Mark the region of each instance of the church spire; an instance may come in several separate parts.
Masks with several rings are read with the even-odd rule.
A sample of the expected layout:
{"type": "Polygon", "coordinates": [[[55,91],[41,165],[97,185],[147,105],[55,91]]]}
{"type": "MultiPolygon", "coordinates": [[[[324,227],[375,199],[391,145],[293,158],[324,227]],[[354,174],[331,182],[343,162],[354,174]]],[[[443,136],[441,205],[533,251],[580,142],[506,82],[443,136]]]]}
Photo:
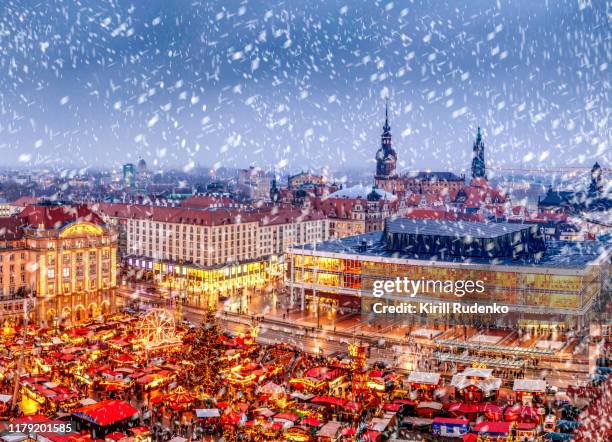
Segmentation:
{"type": "Polygon", "coordinates": [[[485,146],[482,138],[481,129],[479,125],[478,127],[476,137],[476,139],[473,145],[473,155],[471,171],[472,173],[472,178],[486,178],[485,153],[485,146]]]}
{"type": "Polygon", "coordinates": [[[385,123],[383,127],[383,132],[385,133],[389,133],[391,128],[390,128],[388,116],[388,97],[385,101],[385,123]]]}

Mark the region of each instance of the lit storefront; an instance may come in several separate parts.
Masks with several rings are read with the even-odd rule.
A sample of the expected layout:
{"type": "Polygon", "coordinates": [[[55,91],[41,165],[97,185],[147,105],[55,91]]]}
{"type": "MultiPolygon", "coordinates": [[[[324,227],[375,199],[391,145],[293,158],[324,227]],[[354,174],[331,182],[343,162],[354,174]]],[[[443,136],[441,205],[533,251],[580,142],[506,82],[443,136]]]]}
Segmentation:
{"type": "Polygon", "coordinates": [[[158,284],[171,290],[176,290],[190,296],[201,296],[213,303],[217,301],[219,296],[230,296],[235,293],[245,290],[265,289],[268,285],[280,281],[285,271],[285,260],[281,257],[274,255],[263,259],[212,267],[202,267],[191,264],[179,264],[171,262],[159,261],[144,257],[129,257],[125,260],[130,269],[143,272],[158,284]]]}

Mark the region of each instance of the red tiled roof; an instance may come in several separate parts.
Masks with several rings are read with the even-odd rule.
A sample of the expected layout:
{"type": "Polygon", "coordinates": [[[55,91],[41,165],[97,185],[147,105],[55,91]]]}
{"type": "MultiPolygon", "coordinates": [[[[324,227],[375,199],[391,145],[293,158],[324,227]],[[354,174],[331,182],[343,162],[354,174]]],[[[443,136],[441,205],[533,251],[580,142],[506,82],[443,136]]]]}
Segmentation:
{"type": "Polygon", "coordinates": [[[293,208],[269,208],[250,210],[231,208],[217,208],[204,210],[179,207],[163,207],[140,205],[116,204],[99,203],[92,208],[110,217],[145,219],[163,222],[212,226],[256,222],[262,225],[273,225],[320,219],[325,218],[321,213],[314,211],[303,212],[302,210],[293,208]]]}
{"type": "MultiPolygon", "coordinates": [[[[325,217],[337,219],[352,219],[352,212],[356,210],[357,205],[361,206],[361,211],[367,212],[369,205],[371,202],[362,198],[320,198],[311,198],[310,201],[313,208],[317,211],[321,211],[325,217]]],[[[397,209],[399,201],[398,199],[392,201],[383,199],[377,201],[379,210],[382,210],[386,205],[391,212],[397,209]]]]}
{"type": "Polygon", "coordinates": [[[225,207],[235,207],[238,203],[232,198],[224,196],[193,195],[189,197],[182,201],[179,205],[180,207],[191,208],[196,208],[225,207]]]}
{"type": "Polygon", "coordinates": [[[40,198],[33,196],[25,196],[19,198],[12,203],[10,204],[14,206],[25,207],[27,207],[26,206],[38,203],[40,200],[40,198]]]}
{"type": "Polygon", "coordinates": [[[418,219],[447,220],[450,221],[483,221],[483,215],[476,213],[467,213],[457,212],[440,209],[418,208],[410,208],[405,215],[407,218],[418,219]]]}
{"type": "Polygon", "coordinates": [[[67,224],[75,222],[89,222],[100,225],[104,224],[102,219],[86,205],[81,204],[75,205],[28,205],[17,217],[27,226],[33,227],[37,228],[41,226],[46,229],[57,229],[62,227],[67,224]]]}
{"type": "Polygon", "coordinates": [[[8,241],[21,239],[23,235],[23,231],[21,227],[23,223],[19,218],[15,216],[9,217],[0,217],[0,240],[4,241],[8,241]]]}

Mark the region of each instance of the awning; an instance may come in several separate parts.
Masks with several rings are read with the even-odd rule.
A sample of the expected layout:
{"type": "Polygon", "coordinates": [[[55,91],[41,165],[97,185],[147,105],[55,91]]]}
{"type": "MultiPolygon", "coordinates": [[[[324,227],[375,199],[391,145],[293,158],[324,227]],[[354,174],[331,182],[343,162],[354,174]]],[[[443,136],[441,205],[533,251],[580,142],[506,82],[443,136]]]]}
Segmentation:
{"type": "Polygon", "coordinates": [[[310,400],[310,403],[317,404],[330,405],[343,407],[346,403],[347,402],[343,399],[331,396],[318,396],[310,400]]]}
{"type": "Polygon", "coordinates": [[[215,408],[213,409],[196,409],[195,411],[198,418],[220,417],[219,409],[215,408]]]}
{"type": "Polygon", "coordinates": [[[91,422],[99,426],[106,426],[132,417],[139,413],[136,409],[124,401],[116,400],[106,400],[74,410],[72,414],[78,417],[91,422]]]}

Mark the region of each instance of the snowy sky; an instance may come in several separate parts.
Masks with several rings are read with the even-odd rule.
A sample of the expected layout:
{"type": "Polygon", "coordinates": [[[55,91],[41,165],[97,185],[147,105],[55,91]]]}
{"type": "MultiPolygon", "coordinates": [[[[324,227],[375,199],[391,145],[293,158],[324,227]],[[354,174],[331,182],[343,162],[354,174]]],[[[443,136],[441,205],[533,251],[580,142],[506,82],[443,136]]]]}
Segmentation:
{"type": "Polygon", "coordinates": [[[379,144],[385,95],[390,96],[392,133],[402,169],[460,170],[469,167],[472,140],[478,123],[484,128],[488,164],[495,166],[545,165],[591,165],[595,159],[610,165],[609,93],[610,30],[605,1],[522,0],[513,2],[485,0],[453,1],[337,1],[333,0],[237,1],[5,0],[0,9],[0,152],[4,165],[40,166],[45,164],[114,166],[143,157],[151,164],[189,168],[198,165],[237,167],[255,164],[263,167],[294,170],[309,167],[373,167],[374,154],[379,144]]]}

